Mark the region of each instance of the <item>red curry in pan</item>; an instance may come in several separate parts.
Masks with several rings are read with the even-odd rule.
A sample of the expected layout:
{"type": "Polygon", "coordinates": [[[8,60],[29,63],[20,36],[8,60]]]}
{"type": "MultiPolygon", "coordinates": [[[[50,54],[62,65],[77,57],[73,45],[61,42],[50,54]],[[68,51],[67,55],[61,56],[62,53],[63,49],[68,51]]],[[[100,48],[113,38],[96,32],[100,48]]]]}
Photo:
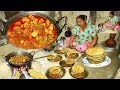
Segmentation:
{"type": "Polygon", "coordinates": [[[15,20],[9,27],[7,33],[7,37],[9,42],[16,46],[21,47],[19,48],[30,49],[43,48],[47,46],[53,42],[57,37],[57,32],[56,28],[53,23],[52,23],[47,19],[43,17],[35,15],[27,15],[23,17],[18,19],[19,20],[15,20]]]}

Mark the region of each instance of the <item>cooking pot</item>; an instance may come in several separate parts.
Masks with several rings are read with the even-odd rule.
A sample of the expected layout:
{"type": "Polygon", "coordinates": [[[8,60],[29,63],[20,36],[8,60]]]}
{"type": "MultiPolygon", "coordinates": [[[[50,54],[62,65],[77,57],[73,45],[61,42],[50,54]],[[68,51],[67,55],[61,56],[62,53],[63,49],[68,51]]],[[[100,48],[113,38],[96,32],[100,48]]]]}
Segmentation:
{"type": "Polygon", "coordinates": [[[6,61],[12,66],[24,66],[30,63],[34,60],[41,58],[48,57],[48,55],[35,58],[33,58],[35,53],[38,53],[34,51],[33,51],[30,53],[22,51],[14,51],[16,52],[12,52],[8,54],[5,56],[6,55],[1,55],[5,60],[6,61]],[[23,63],[19,64],[15,64],[10,62],[9,59],[14,56],[16,56],[17,55],[21,55],[28,56],[30,59],[23,63]]]}
{"type": "MultiPolygon", "coordinates": [[[[57,39],[57,38],[62,31],[62,30],[65,26],[66,25],[67,25],[66,21],[67,23],[67,17],[65,16],[61,18],[57,21],[53,18],[49,16],[39,12],[32,11],[30,12],[24,12],[16,15],[10,18],[6,24],[5,25],[5,29],[4,27],[3,33],[6,39],[7,39],[6,35],[9,27],[15,20],[19,20],[18,19],[23,17],[27,15],[36,15],[41,16],[47,19],[52,23],[53,23],[56,28],[57,32],[57,36],[58,35],[54,41],[49,44],[49,45],[56,41],[57,39]],[[61,29],[58,24],[59,24],[59,22],[63,19],[65,19],[65,22],[63,26],[62,27],[61,29]]],[[[10,42],[9,41],[9,43],[10,43],[10,42]]]]}

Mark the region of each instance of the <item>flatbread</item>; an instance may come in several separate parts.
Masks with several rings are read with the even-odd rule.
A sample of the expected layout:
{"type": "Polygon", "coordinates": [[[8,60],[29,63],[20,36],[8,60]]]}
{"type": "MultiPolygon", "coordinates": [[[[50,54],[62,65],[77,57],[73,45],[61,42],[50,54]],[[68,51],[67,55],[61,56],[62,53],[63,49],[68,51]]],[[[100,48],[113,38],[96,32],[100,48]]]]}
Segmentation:
{"type": "Polygon", "coordinates": [[[49,54],[48,59],[52,60],[56,58],[55,55],[50,55],[49,54]]]}
{"type": "Polygon", "coordinates": [[[62,71],[60,67],[54,66],[50,68],[49,71],[50,74],[58,74],[62,71]]]}
{"type": "Polygon", "coordinates": [[[86,54],[91,56],[104,54],[105,50],[101,47],[94,47],[86,49],[86,54]]]}
{"type": "Polygon", "coordinates": [[[67,52],[67,56],[71,56],[69,55],[73,53],[78,53],[74,50],[70,50],[67,52]]]}
{"type": "Polygon", "coordinates": [[[12,71],[10,67],[10,66],[7,65],[7,63],[3,63],[1,64],[0,65],[0,78],[7,79],[11,79],[12,75],[12,71]]]}
{"type": "Polygon", "coordinates": [[[72,72],[73,74],[82,73],[84,72],[84,68],[80,65],[76,65],[72,66],[72,72]]]}
{"type": "Polygon", "coordinates": [[[66,62],[66,64],[73,64],[74,62],[74,60],[72,59],[68,59],[66,62]]]}
{"type": "Polygon", "coordinates": [[[69,51],[69,49],[68,48],[64,48],[60,51],[63,53],[65,53],[69,51]]]}

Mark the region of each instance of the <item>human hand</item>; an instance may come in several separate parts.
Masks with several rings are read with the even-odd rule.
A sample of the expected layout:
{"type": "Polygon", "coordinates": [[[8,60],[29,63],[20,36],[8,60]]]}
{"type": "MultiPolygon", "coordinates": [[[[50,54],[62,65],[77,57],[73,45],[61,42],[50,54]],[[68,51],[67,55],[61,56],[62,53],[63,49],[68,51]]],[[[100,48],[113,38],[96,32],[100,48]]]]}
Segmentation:
{"type": "Polygon", "coordinates": [[[67,48],[73,48],[73,44],[71,43],[70,42],[67,46],[67,48]]]}
{"type": "Polygon", "coordinates": [[[111,29],[114,30],[115,26],[111,26],[111,29]]]}
{"type": "Polygon", "coordinates": [[[69,48],[72,48],[73,46],[73,44],[71,42],[69,45],[69,48]]]}

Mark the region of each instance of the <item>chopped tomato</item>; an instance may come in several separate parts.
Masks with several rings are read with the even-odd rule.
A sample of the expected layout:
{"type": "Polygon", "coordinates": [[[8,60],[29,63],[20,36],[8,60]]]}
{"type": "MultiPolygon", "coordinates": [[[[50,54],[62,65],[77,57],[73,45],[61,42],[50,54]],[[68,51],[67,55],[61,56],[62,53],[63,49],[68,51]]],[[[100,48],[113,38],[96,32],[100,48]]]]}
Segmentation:
{"type": "Polygon", "coordinates": [[[50,26],[50,21],[48,19],[45,23],[47,28],[50,26]]]}
{"type": "Polygon", "coordinates": [[[18,26],[22,24],[20,23],[22,22],[18,21],[14,24],[17,25],[18,25],[18,26]]]}
{"type": "Polygon", "coordinates": [[[53,24],[50,24],[49,29],[52,30],[53,30],[53,26],[54,28],[53,24]]]}
{"type": "Polygon", "coordinates": [[[39,31],[38,30],[34,30],[31,35],[33,36],[31,37],[36,37],[37,36],[39,31]]]}
{"type": "Polygon", "coordinates": [[[40,19],[43,24],[45,22],[43,18],[40,19]]]}
{"type": "Polygon", "coordinates": [[[46,35],[45,33],[44,37],[48,37],[47,33],[46,35]]]}
{"type": "Polygon", "coordinates": [[[43,18],[41,18],[40,20],[39,18],[39,23],[44,23],[45,22],[43,18]]]}
{"type": "Polygon", "coordinates": [[[29,41],[32,42],[36,42],[37,41],[36,38],[30,38],[29,41]]]}

